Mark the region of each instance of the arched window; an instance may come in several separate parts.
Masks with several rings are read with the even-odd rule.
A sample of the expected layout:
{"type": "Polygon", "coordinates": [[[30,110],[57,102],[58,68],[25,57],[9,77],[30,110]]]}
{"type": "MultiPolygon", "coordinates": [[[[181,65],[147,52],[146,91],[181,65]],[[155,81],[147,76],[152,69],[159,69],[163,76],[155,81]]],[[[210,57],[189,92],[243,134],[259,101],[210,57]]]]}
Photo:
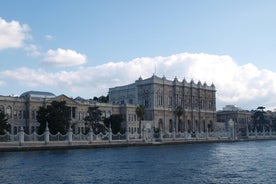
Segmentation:
{"type": "Polygon", "coordinates": [[[8,118],[12,118],[12,109],[9,105],[6,110],[6,115],[7,113],[8,118]]]}
{"type": "Polygon", "coordinates": [[[160,117],[158,125],[159,129],[163,129],[163,121],[160,117]]]}

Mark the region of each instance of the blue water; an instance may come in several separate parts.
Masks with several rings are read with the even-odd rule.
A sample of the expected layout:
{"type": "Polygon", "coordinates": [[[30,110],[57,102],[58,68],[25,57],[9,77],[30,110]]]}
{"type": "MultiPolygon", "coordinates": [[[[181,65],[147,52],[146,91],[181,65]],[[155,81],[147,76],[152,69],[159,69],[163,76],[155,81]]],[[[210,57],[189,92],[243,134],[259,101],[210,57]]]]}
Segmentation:
{"type": "Polygon", "coordinates": [[[46,183],[57,184],[84,183],[174,183],[249,183],[276,183],[276,141],[253,141],[251,142],[221,143],[178,145],[164,146],[142,147],[113,148],[53,151],[19,152],[0,153],[0,183],[28,183],[42,184],[46,183]]]}

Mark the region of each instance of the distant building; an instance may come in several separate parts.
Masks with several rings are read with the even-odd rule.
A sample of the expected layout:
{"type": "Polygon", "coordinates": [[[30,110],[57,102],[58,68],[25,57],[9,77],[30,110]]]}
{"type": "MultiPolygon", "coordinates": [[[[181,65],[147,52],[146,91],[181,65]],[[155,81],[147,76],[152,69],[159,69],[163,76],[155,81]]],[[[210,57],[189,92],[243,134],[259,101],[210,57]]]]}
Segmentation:
{"type": "MultiPolygon", "coordinates": [[[[216,91],[214,85],[208,86],[206,83],[202,84],[201,82],[195,83],[192,79],[189,83],[186,80],[180,81],[176,78],[172,81],[166,79],[165,77],[161,78],[154,75],[151,77],[143,80],[141,77],[133,83],[128,85],[111,88],[109,90],[109,102],[113,104],[126,105],[135,105],[142,104],[145,108],[145,115],[144,119],[153,122],[153,127],[161,129],[165,132],[172,132],[174,128],[178,132],[182,132],[186,131],[193,132],[203,132],[208,128],[210,132],[213,128],[213,125],[216,120],[216,91]],[[182,107],[183,113],[178,122],[175,111],[178,106],[182,107]]],[[[135,110],[133,114],[135,117],[135,110]]]]}
{"type": "Polygon", "coordinates": [[[238,134],[241,135],[245,135],[246,131],[246,127],[251,125],[253,123],[252,116],[252,112],[248,111],[249,110],[244,110],[241,108],[234,105],[225,105],[227,106],[223,107],[223,110],[217,112],[217,121],[220,122],[225,122],[226,124],[226,129],[228,129],[229,128],[227,124],[227,121],[228,123],[231,118],[235,124],[235,128],[238,134]]]}

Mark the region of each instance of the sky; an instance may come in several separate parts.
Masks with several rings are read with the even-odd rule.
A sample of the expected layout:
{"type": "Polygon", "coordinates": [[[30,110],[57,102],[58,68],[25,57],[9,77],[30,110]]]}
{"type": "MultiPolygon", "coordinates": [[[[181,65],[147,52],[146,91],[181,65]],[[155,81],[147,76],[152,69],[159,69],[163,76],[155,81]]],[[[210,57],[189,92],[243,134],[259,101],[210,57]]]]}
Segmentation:
{"type": "Polygon", "coordinates": [[[263,106],[270,110],[276,109],[276,1],[272,0],[257,1],[253,0],[155,0],[80,0],[50,0],[44,1],[30,0],[26,1],[16,0],[2,0],[0,8],[0,95],[19,95],[26,91],[34,90],[51,92],[57,95],[63,94],[74,98],[78,96],[89,99],[95,96],[108,95],[108,88],[132,83],[140,77],[149,79],[153,74],[173,81],[176,76],[179,81],[184,80],[216,85],[217,110],[221,110],[226,104],[236,105],[247,110],[255,109],[259,106],[263,106]]]}

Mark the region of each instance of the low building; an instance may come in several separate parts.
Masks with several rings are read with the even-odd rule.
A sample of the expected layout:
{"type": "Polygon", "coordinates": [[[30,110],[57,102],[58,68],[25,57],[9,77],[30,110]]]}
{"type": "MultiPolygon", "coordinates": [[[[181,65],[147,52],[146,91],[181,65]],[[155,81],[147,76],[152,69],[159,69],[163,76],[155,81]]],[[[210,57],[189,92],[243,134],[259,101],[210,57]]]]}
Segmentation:
{"type": "MultiPolygon", "coordinates": [[[[51,104],[52,101],[65,101],[67,106],[70,108],[70,115],[71,123],[74,133],[85,132],[86,123],[84,119],[86,117],[89,106],[90,107],[98,106],[102,113],[102,117],[108,117],[113,114],[118,114],[127,113],[129,112],[124,110],[118,105],[112,105],[108,103],[99,103],[89,100],[85,100],[79,97],[75,99],[67,97],[66,95],[61,95],[57,96],[52,93],[47,92],[35,91],[28,91],[17,97],[7,96],[0,96],[0,110],[6,114],[8,118],[8,123],[10,126],[10,133],[15,134],[19,131],[20,127],[23,127],[26,133],[31,133],[36,132],[39,126],[36,118],[37,112],[40,107],[45,107],[51,104]]],[[[127,125],[124,121],[123,126],[127,125]]],[[[124,114],[125,118],[128,114],[124,114]]]]}
{"type": "Polygon", "coordinates": [[[236,132],[238,136],[242,136],[246,135],[247,127],[249,127],[251,126],[253,122],[252,117],[252,112],[248,111],[249,110],[244,110],[241,108],[234,105],[226,105],[223,109],[223,110],[217,112],[217,121],[220,122],[224,122],[226,127],[226,130],[229,130],[229,126],[228,124],[229,120],[233,120],[236,132]]]}

